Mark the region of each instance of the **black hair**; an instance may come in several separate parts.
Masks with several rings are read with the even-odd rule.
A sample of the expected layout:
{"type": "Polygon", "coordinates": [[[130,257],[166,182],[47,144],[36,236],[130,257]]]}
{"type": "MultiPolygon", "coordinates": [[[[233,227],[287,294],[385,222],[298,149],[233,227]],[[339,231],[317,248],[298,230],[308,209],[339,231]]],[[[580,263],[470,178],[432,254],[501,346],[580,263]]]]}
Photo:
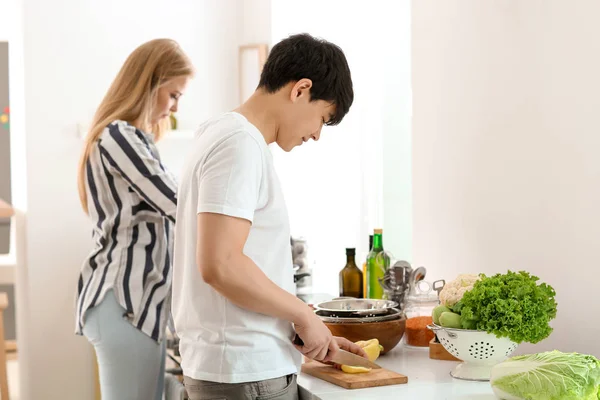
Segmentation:
{"type": "Polygon", "coordinates": [[[290,82],[296,82],[304,78],[312,80],[312,86],[310,90],[311,101],[323,100],[335,104],[336,110],[330,121],[326,121],[326,125],[336,125],[340,123],[349,110],[354,97],[350,70],[345,56],[341,48],[334,44],[322,39],[315,38],[308,34],[304,33],[290,36],[276,44],[272,49],[263,68],[258,87],[263,89],[270,93],[276,92],[290,82]]]}

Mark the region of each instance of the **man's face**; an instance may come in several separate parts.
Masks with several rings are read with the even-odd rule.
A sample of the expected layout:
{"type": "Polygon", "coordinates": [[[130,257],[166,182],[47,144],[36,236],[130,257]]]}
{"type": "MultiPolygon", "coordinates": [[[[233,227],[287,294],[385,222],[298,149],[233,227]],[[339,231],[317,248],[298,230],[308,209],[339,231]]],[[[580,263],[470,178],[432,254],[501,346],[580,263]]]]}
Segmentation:
{"type": "Polygon", "coordinates": [[[316,141],[320,138],[321,130],[324,124],[331,120],[335,112],[335,105],[327,101],[322,100],[310,101],[310,88],[311,84],[310,80],[303,80],[308,82],[308,84],[300,81],[295,85],[290,96],[290,101],[286,108],[280,124],[276,141],[280,148],[287,152],[307,141],[311,139],[316,141]]]}

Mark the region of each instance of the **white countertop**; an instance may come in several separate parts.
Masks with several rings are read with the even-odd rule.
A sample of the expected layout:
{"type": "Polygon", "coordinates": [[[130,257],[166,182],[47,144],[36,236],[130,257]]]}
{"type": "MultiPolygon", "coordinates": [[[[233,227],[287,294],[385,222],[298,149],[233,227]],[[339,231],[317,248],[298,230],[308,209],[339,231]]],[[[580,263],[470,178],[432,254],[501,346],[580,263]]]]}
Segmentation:
{"type": "Polygon", "coordinates": [[[428,348],[419,348],[407,347],[402,342],[389,353],[380,357],[376,362],[386,369],[408,376],[408,384],[349,390],[308,375],[301,373],[298,378],[298,384],[305,390],[301,390],[304,394],[303,398],[327,400],[350,400],[354,399],[369,400],[403,399],[418,400],[497,400],[488,382],[473,382],[454,379],[450,375],[450,371],[459,362],[436,360],[429,359],[428,348]],[[306,396],[308,391],[313,396],[306,396]]]}

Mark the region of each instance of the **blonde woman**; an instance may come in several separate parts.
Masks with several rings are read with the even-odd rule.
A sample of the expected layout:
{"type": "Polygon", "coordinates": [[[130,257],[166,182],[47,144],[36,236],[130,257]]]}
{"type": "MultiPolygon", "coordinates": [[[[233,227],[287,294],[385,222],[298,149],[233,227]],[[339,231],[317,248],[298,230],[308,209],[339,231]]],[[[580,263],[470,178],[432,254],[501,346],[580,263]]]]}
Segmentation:
{"type": "Polygon", "coordinates": [[[165,352],[164,337],[170,306],[173,229],[176,213],[176,182],[161,163],[155,143],[169,127],[169,114],[177,111],[178,103],[193,73],[192,64],[175,41],[164,39],[156,39],[141,45],[128,57],[97,110],[86,141],[79,167],[78,183],[81,205],[93,223],[94,248],[82,266],[78,284],[76,327],[77,334],[84,335],[95,346],[99,367],[102,400],[161,400],[163,391],[165,352]]]}

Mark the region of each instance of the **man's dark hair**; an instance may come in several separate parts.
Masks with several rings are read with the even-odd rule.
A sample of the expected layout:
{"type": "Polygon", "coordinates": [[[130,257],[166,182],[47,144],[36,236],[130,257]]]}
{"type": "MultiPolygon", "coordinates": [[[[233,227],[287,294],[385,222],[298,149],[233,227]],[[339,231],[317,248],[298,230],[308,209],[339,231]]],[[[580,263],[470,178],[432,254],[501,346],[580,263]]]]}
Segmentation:
{"type": "Polygon", "coordinates": [[[289,83],[298,81],[304,78],[312,80],[312,86],[310,90],[311,101],[323,100],[336,104],[336,111],[332,118],[327,121],[327,125],[338,125],[348,112],[354,97],[350,70],[345,56],[342,50],[334,44],[324,40],[315,38],[308,34],[297,34],[289,37],[276,44],[272,49],[262,71],[258,87],[263,89],[270,93],[274,93],[289,83]]]}

